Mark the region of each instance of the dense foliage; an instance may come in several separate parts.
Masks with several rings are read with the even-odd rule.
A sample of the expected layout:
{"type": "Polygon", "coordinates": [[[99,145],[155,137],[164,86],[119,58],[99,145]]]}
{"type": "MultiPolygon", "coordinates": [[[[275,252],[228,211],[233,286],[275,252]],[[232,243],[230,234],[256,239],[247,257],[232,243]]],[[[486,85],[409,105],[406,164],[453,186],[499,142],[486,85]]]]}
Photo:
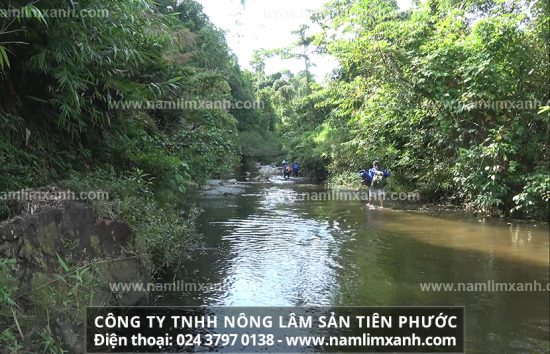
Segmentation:
{"type": "Polygon", "coordinates": [[[256,76],[277,99],[285,150],[311,165],[309,171],[322,177],[329,173],[333,182],[342,183],[357,179],[354,174],[377,159],[392,170],[391,188],[407,191],[418,190],[426,200],[460,203],[485,214],[502,213],[519,217],[547,218],[550,198],[549,157],[548,144],[550,117],[548,109],[549,91],[549,11],[546,1],[497,1],[485,0],[457,1],[427,0],[406,11],[401,11],[393,0],[332,0],[313,19],[322,30],[311,42],[319,53],[328,52],[338,59],[340,65],[324,87],[282,73],[265,80],[259,71],[256,76]]]}
{"type": "MultiPolygon", "coordinates": [[[[258,158],[278,154],[280,149],[274,135],[276,117],[269,102],[260,105],[249,74],[240,69],[236,59],[227,46],[223,32],[211,23],[198,3],[192,0],[82,0],[0,1],[0,192],[52,185],[77,191],[109,191],[110,201],[93,203],[101,217],[121,218],[133,228],[135,235],[132,250],[153,273],[163,267],[177,266],[197,243],[194,221],[197,212],[187,204],[186,192],[214,176],[226,177],[232,174],[241,162],[241,156],[258,158]]],[[[0,351],[17,351],[25,348],[45,352],[62,352],[51,332],[39,332],[47,325],[24,314],[28,321],[16,323],[12,312],[19,308],[12,300],[17,290],[0,288],[0,296],[5,298],[0,304],[0,351]],[[34,333],[26,343],[21,343],[20,324],[25,333],[34,333]]],[[[63,285],[55,291],[65,295],[42,302],[34,298],[28,300],[34,307],[46,310],[52,318],[70,311],[75,317],[81,315],[82,292],[92,298],[91,280],[80,280],[74,284],[52,280],[52,286],[63,285]],[[85,282],[87,291],[81,289],[85,282]]],[[[12,216],[18,211],[13,202],[0,201],[0,218],[12,216]]],[[[75,270],[54,279],[73,278],[80,268],[76,263],[75,270]]],[[[0,262],[0,277],[9,275],[11,270],[0,262]]]]}
{"type": "Polygon", "coordinates": [[[81,1],[76,5],[66,0],[44,0],[25,7],[26,1],[11,1],[6,9],[26,9],[15,18],[5,17],[0,34],[1,55],[0,76],[0,169],[0,189],[9,191],[56,182],[67,177],[71,171],[113,170],[122,177],[139,170],[152,179],[154,192],[165,202],[179,200],[191,181],[200,183],[212,175],[229,175],[239,162],[240,151],[256,151],[259,137],[272,137],[275,116],[261,107],[219,106],[224,102],[253,102],[257,100],[250,79],[241,70],[225,42],[223,33],[208,21],[200,5],[193,1],[119,1],[81,1]],[[42,16],[73,7],[78,11],[87,11],[97,16],[42,16]],[[247,146],[241,147],[238,140],[239,133],[253,137],[247,146]],[[165,106],[180,101],[186,101],[186,106],[165,106]]]}

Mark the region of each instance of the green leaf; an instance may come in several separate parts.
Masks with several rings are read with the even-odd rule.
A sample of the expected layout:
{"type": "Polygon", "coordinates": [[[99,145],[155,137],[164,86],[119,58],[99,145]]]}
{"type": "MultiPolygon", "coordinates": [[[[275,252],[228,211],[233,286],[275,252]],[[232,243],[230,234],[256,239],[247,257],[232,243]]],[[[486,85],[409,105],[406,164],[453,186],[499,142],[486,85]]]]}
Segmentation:
{"type": "Polygon", "coordinates": [[[59,256],[60,255],[56,253],[58,261],[62,268],[67,272],[68,272],[70,268],[69,267],[65,261],[59,256]]]}
{"type": "Polygon", "coordinates": [[[6,48],[2,46],[0,46],[0,69],[2,69],[2,70],[6,67],[10,68],[10,62],[8,57],[6,48]]]}
{"type": "Polygon", "coordinates": [[[175,77],[167,81],[168,84],[175,83],[181,81],[183,79],[180,75],[180,77],[175,77]]]}

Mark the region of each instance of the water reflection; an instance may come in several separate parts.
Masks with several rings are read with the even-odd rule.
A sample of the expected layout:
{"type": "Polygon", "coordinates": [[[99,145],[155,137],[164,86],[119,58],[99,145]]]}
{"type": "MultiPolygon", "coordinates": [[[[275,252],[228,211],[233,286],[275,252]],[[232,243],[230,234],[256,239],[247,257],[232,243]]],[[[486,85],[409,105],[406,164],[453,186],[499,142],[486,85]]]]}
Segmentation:
{"type": "Polygon", "coordinates": [[[501,223],[481,223],[475,220],[460,220],[388,210],[368,210],[361,201],[301,201],[295,195],[314,188],[280,182],[269,187],[250,186],[244,195],[209,198],[203,201],[205,212],[201,217],[202,231],[205,235],[207,251],[198,254],[177,277],[182,280],[223,284],[223,288],[184,294],[166,294],[164,304],[190,305],[255,306],[328,305],[394,306],[413,305],[466,305],[467,353],[542,352],[548,349],[549,320],[549,301],[547,292],[422,292],[420,282],[526,282],[535,280],[546,285],[548,281],[548,229],[540,226],[501,223]]]}
{"type": "MultiPolygon", "coordinates": [[[[235,218],[211,223],[228,231],[221,234],[221,242],[227,243],[230,250],[230,256],[223,271],[228,277],[224,280],[228,287],[226,291],[211,299],[211,304],[237,306],[257,305],[276,306],[309,305],[327,305],[331,303],[331,295],[337,292],[336,265],[332,256],[336,245],[333,231],[328,222],[303,217],[295,211],[292,205],[296,191],[284,188],[271,188],[266,190],[258,204],[257,212],[240,218],[235,218]]],[[[259,196],[252,194],[248,196],[254,197],[259,196]]]]}

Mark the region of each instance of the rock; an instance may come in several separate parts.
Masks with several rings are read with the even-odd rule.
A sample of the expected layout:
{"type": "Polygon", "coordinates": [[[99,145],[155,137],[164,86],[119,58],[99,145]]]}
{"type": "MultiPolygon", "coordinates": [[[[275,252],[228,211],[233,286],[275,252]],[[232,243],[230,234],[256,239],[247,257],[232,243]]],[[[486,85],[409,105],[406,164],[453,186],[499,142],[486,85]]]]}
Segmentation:
{"type": "Polygon", "coordinates": [[[89,261],[93,259],[117,259],[125,256],[123,249],[132,239],[132,232],[128,225],[119,221],[98,219],[91,205],[79,202],[67,201],[57,206],[43,206],[34,214],[25,214],[4,222],[0,226],[0,257],[5,258],[15,258],[29,276],[36,272],[54,272],[59,268],[58,254],[70,263],[76,264],[80,261],[89,261]]]}
{"type": "Polygon", "coordinates": [[[220,185],[222,182],[222,180],[218,179],[211,179],[206,182],[207,185],[213,186],[220,185]]]}
{"type": "Polygon", "coordinates": [[[84,353],[84,343],[78,340],[79,337],[74,328],[74,325],[65,319],[54,319],[54,332],[58,333],[63,339],[64,345],[69,349],[71,353],[84,353]]]}
{"type": "Polygon", "coordinates": [[[206,195],[237,195],[243,193],[246,189],[246,185],[244,184],[236,184],[232,185],[219,185],[212,188],[202,192],[206,195]]]}
{"type": "MultiPolygon", "coordinates": [[[[105,284],[94,293],[94,305],[102,305],[108,303],[112,305],[125,306],[140,305],[148,299],[148,292],[122,292],[114,295],[109,288],[109,283],[149,282],[149,274],[137,258],[130,257],[124,249],[133,241],[132,232],[128,225],[120,221],[98,219],[94,209],[88,204],[71,201],[65,201],[51,205],[43,205],[33,214],[24,214],[0,223],[0,258],[16,259],[16,275],[19,285],[17,296],[22,304],[32,304],[29,298],[39,288],[50,283],[54,275],[62,272],[58,256],[71,265],[83,265],[98,259],[97,265],[100,271],[100,284],[105,284]]],[[[52,318],[54,334],[62,338],[72,353],[83,353],[83,328],[71,328],[71,323],[65,323],[65,318],[52,318]]]]}

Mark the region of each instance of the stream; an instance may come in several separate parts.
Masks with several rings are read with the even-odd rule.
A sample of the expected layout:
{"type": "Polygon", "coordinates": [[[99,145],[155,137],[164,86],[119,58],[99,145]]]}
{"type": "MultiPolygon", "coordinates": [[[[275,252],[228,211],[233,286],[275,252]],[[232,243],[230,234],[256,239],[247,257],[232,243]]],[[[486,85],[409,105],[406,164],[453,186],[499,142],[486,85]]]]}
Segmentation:
{"type": "Polygon", "coordinates": [[[174,278],[181,281],[211,285],[203,287],[197,291],[163,293],[159,305],[256,306],[294,306],[317,305],[362,306],[465,306],[466,353],[522,353],[545,352],[549,349],[549,291],[430,291],[421,289],[421,283],[540,283],[544,290],[549,280],[549,241],[548,226],[543,224],[515,223],[498,220],[488,222],[454,215],[437,215],[399,210],[397,204],[383,210],[371,210],[361,200],[305,200],[299,196],[320,191],[318,186],[284,181],[279,177],[274,177],[271,184],[249,184],[239,195],[213,195],[200,197],[198,203],[204,210],[200,217],[200,230],[204,237],[204,245],[174,278]]]}

